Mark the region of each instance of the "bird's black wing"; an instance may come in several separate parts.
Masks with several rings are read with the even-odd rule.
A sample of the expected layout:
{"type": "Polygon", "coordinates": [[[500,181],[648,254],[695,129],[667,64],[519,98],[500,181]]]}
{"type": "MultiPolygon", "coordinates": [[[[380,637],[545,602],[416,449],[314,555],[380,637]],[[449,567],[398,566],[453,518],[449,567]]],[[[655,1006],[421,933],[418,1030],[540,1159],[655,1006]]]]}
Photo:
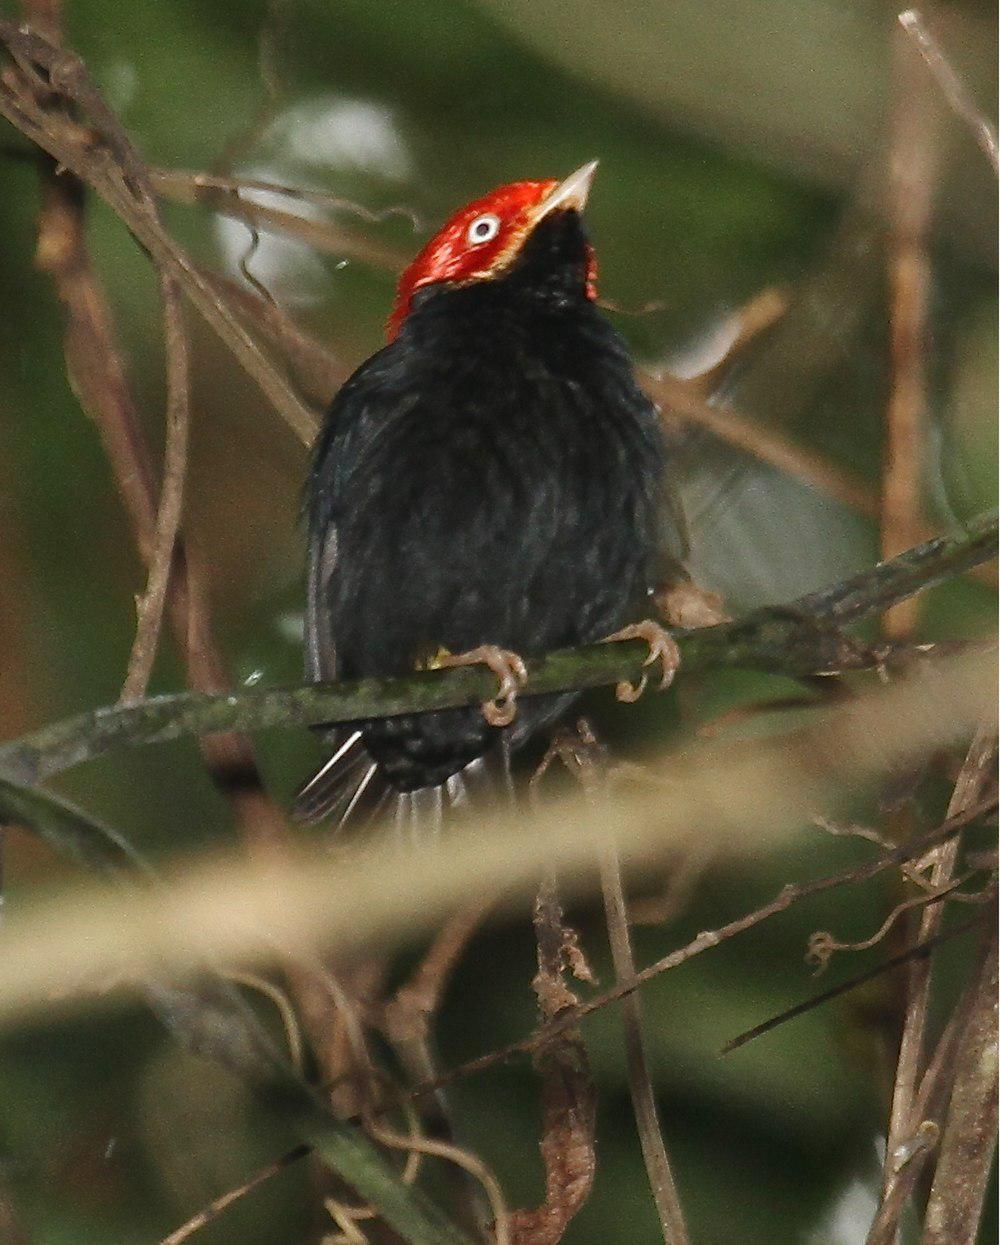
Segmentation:
{"type": "MultiPolygon", "coordinates": [[[[305,676],[312,682],[337,679],[341,674],[330,602],[338,565],[339,540],[338,527],[341,495],[362,447],[375,435],[386,414],[378,398],[382,390],[383,352],[379,352],[360,367],[335,396],[315,445],[303,502],[308,534],[305,630],[305,676]]],[[[293,812],[300,821],[316,821],[329,815],[363,782],[367,794],[374,796],[369,760],[363,746],[360,729],[352,724],[333,728],[321,728],[332,756],[297,793],[293,812]]]]}

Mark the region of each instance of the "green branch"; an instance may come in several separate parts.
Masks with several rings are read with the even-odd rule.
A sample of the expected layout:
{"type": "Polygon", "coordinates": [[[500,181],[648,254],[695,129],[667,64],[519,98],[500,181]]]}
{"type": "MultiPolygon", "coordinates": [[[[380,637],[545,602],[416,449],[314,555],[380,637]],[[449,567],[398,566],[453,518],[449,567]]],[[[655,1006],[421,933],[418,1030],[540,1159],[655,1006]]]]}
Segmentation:
{"type": "MultiPolygon", "coordinates": [[[[400,678],[371,679],[285,688],[253,688],[216,695],[181,693],[91,711],[38,730],[0,748],[0,773],[33,785],[66,768],[95,759],[114,749],[163,742],[181,737],[228,730],[255,731],[271,728],[345,722],[476,704],[496,695],[496,679],[486,667],[478,666],[427,671],[400,678]]],[[[709,628],[675,633],[685,673],[725,667],[749,668],[798,677],[877,666],[887,654],[845,635],[839,627],[869,616],[997,556],[997,519],[993,516],[977,522],[962,536],[936,538],[835,586],[783,606],[759,610],[734,621],[709,628]]],[[[592,688],[639,678],[648,650],[641,640],[561,650],[527,662],[529,680],[523,696],[592,688]]]]}

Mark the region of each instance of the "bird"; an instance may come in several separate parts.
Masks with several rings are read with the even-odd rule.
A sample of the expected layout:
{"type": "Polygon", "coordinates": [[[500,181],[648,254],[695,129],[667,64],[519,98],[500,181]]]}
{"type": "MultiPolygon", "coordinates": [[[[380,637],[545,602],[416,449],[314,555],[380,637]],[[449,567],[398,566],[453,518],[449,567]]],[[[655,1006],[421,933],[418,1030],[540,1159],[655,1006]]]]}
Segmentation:
{"type": "MultiPolygon", "coordinates": [[[[342,827],[383,816],[391,803],[394,823],[412,835],[441,824],[442,810],[497,782],[509,784],[510,758],[529,741],[555,729],[577,696],[573,692],[520,699],[527,656],[608,639],[644,638],[666,686],[677,662],[676,646],[651,609],[654,590],[685,579],[686,535],[658,411],[638,386],[627,345],[597,305],[597,262],[582,217],[598,164],[593,160],[563,179],[527,180],[504,185],[455,211],[402,273],[387,325],[387,342],[348,378],[330,404],[312,455],[304,502],[307,537],[306,678],[315,681],[402,675],[443,666],[484,663],[498,676],[498,695],[483,705],[371,720],[327,729],[330,757],[295,797],[294,814],[303,822],[331,819],[342,827]]],[[[642,689],[620,685],[619,695],[630,700],[642,689]]]]}

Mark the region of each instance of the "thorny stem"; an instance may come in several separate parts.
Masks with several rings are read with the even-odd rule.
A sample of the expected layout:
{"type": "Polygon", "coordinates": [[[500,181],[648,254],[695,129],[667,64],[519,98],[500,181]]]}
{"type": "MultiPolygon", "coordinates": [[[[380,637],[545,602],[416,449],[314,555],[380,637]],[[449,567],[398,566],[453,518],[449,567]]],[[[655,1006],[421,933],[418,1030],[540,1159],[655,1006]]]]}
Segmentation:
{"type": "MultiPolygon", "coordinates": [[[[43,728],[0,747],[0,770],[25,783],[37,783],[64,769],[94,759],[115,748],[151,744],[194,734],[343,722],[480,703],[495,693],[495,677],[483,666],[425,671],[399,679],[372,679],[280,689],[244,689],[216,695],[181,693],[146,700],[131,706],[101,708],[43,728]]],[[[793,676],[880,665],[882,655],[843,636],[836,628],[884,609],[887,604],[938,583],[996,555],[997,520],[993,517],[978,521],[964,537],[939,537],[847,581],[778,609],[759,611],[730,623],[676,634],[685,673],[725,667],[757,668],[793,676]]],[[[527,662],[529,677],[523,696],[595,687],[640,677],[648,646],[639,641],[562,650],[527,662]]]]}

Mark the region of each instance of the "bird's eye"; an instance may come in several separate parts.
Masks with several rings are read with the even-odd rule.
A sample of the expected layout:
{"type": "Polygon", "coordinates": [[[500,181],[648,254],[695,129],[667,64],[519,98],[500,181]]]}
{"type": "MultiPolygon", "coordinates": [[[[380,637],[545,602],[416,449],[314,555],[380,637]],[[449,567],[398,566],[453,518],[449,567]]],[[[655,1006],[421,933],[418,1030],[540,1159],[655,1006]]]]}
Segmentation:
{"type": "Polygon", "coordinates": [[[467,230],[467,240],[472,245],[480,245],[490,241],[496,237],[499,232],[501,223],[499,218],[493,214],[488,213],[479,216],[472,221],[467,230]]]}

